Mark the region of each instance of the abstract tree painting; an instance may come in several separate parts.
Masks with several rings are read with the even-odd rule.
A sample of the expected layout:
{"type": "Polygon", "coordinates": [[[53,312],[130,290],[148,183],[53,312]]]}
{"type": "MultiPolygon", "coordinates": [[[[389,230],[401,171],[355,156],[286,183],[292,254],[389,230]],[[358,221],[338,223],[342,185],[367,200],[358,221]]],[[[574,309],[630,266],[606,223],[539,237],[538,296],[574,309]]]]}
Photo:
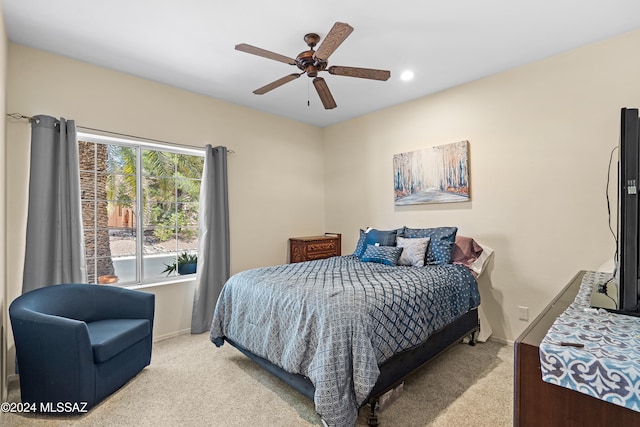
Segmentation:
{"type": "Polygon", "coordinates": [[[438,146],[427,149],[397,154],[393,157],[395,205],[405,205],[431,203],[463,202],[470,200],[469,187],[469,181],[468,140],[455,143],[438,146]]]}

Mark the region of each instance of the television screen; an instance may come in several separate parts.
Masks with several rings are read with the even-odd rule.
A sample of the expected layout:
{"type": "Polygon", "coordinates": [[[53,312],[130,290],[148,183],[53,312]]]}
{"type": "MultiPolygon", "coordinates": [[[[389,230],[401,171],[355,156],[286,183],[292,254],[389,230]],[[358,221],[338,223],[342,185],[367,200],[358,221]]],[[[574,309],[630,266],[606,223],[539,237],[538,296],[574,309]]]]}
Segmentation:
{"type": "Polygon", "coordinates": [[[619,209],[619,281],[618,285],[619,301],[619,310],[623,312],[638,312],[639,286],[639,255],[638,246],[640,242],[639,235],[639,216],[638,193],[640,158],[639,141],[638,137],[639,123],[638,109],[629,109],[623,108],[621,114],[621,131],[619,151],[620,155],[619,209]]]}
{"type": "Polygon", "coordinates": [[[638,109],[622,108],[619,147],[618,181],[617,242],[614,278],[605,284],[596,284],[592,292],[591,301],[591,306],[595,308],[602,308],[619,313],[640,316],[640,269],[640,253],[639,249],[640,241],[640,208],[638,196],[638,186],[640,182],[640,142],[639,138],[640,120],[638,109]]]}

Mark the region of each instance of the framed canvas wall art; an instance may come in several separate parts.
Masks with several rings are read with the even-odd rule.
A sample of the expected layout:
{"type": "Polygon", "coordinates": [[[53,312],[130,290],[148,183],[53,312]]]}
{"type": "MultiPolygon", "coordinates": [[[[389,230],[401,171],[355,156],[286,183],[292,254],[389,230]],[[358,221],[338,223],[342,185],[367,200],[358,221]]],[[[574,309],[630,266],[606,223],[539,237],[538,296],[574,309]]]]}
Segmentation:
{"type": "Polygon", "coordinates": [[[405,205],[432,203],[466,202],[470,200],[469,185],[469,169],[468,140],[437,146],[426,149],[396,154],[393,158],[394,182],[394,201],[396,206],[405,205]]]}

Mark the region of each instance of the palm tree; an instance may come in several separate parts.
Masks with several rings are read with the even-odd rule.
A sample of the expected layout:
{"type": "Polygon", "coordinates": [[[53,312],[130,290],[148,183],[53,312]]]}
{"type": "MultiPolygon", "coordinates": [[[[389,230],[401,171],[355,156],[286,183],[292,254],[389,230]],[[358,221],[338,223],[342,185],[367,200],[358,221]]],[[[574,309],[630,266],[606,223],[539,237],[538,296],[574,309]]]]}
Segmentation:
{"type": "Polygon", "coordinates": [[[203,166],[203,161],[202,157],[151,150],[142,150],[143,176],[145,187],[144,213],[145,224],[155,226],[153,233],[155,237],[162,241],[175,238],[177,234],[194,229],[184,228],[197,225],[197,202],[199,198],[200,182],[203,166]]]}
{"type": "Polygon", "coordinates": [[[97,283],[97,277],[115,274],[111,254],[108,224],[108,207],[106,185],[107,174],[96,172],[106,170],[108,158],[107,145],[80,141],[78,142],[81,177],[81,195],[83,211],[83,219],[88,279],[90,283],[97,283]]]}

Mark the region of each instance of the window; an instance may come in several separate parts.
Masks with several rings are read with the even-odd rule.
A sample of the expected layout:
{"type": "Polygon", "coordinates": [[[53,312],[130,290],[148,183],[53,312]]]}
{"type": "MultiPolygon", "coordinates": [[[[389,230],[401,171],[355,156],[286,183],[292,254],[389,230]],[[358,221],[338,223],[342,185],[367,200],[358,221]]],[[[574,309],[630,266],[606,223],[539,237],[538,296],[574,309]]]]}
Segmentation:
{"type": "Polygon", "coordinates": [[[132,285],[161,281],[178,274],[169,267],[177,265],[178,256],[197,255],[198,243],[198,200],[204,160],[202,151],[168,147],[131,140],[79,133],[79,154],[83,221],[88,280],[92,283],[132,285]]]}

